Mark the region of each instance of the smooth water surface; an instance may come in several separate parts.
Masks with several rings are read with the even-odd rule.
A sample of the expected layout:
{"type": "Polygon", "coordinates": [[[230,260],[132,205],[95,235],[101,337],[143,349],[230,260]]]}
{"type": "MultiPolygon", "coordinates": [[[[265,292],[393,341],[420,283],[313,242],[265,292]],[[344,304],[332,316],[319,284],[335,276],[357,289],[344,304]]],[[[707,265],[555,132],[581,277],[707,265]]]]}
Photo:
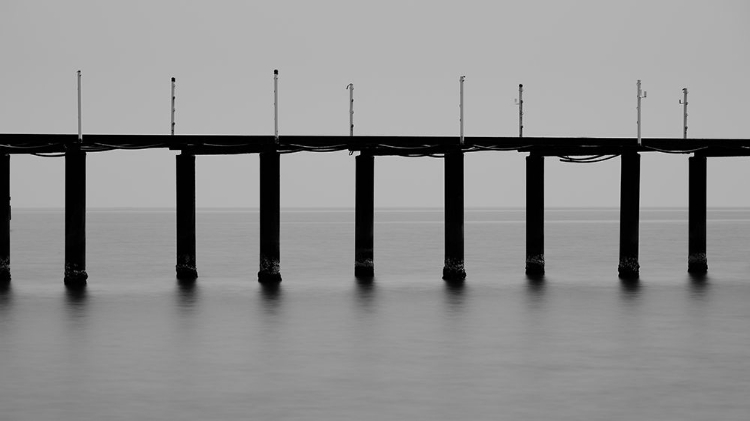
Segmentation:
{"type": "Polygon", "coordinates": [[[354,215],[352,210],[288,210],[282,212],[282,285],[276,289],[265,289],[257,283],[258,245],[258,212],[253,210],[198,210],[198,282],[182,284],[174,279],[174,211],[90,210],[87,217],[89,286],[83,293],[67,292],[62,284],[64,219],[61,211],[14,210],[12,224],[12,283],[0,292],[0,420],[227,420],[231,419],[306,420],[481,420],[485,419],[746,420],[750,409],[750,209],[710,209],[708,216],[709,276],[698,280],[687,275],[687,211],[680,209],[641,210],[641,282],[625,285],[617,279],[618,209],[548,209],[545,214],[547,277],[537,282],[524,277],[525,211],[516,209],[466,210],[466,283],[462,286],[448,286],[441,280],[443,249],[442,210],[376,210],[374,282],[359,282],[353,278],[354,215]]]}

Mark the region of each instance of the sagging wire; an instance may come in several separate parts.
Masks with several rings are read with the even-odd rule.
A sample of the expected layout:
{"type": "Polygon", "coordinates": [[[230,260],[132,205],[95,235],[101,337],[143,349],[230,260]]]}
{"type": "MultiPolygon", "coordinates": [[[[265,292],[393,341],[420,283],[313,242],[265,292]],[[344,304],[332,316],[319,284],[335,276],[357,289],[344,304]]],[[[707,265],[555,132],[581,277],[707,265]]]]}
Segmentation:
{"type": "Polygon", "coordinates": [[[643,147],[654,151],[671,154],[688,154],[696,152],[703,150],[708,149],[708,147],[702,147],[689,150],[670,150],[662,149],[650,146],[646,146],[644,145],[643,147]]]}
{"type": "Polygon", "coordinates": [[[153,148],[168,147],[169,145],[165,143],[158,144],[144,145],[136,145],[132,144],[128,145],[111,145],[99,143],[92,143],[91,146],[98,146],[104,148],[109,148],[106,150],[129,149],[135,150],[140,149],[148,149],[153,148]]]}
{"type": "Polygon", "coordinates": [[[558,156],[561,162],[570,163],[597,163],[609,160],[620,156],[620,154],[614,154],[612,155],[598,155],[589,157],[577,158],[572,157],[568,156],[558,156]]]}
{"type": "Polygon", "coordinates": [[[336,145],[322,146],[305,146],[294,144],[290,144],[279,150],[279,153],[291,153],[303,151],[308,152],[333,152],[344,151],[348,150],[348,146],[343,144],[336,145]]]}
{"type": "Polygon", "coordinates": [[[49,143],[51,144],[36,145],[30,146],[26,146],[10,145],[6,144],[0,145],[0,147],[9,149],[36,149],[54,147],[61,146],[64,144],[62,143],[49,143]]]}
{"type": "Polygon", "coordinates": [[[530,148],[532,147],[532,145],[528,145],[516,147],[508,147],[506,148],[490,146],[472,145],[472,149],[473,148],[478,151],[478,150],[497,151],[515,151],[530,148]]]}
{"type": "Polygon", "coordinates": [[[388,145],[378,144],[377,147],[387,149],[387,148],[394,149],[408,150],[409,149],[416,149],[420,148],[429,147],[429,145],[425,145],[411,146],[404,146],[388,145]]]}
{"type": "Polygon", "coordinates": [[[65,153],[32,153],[30,154],[35,156],[42,157],[53,157],[51,158],[58,157],[64,157],[65,155],[65,153]]]}
{"type": "MultiPolygon", "coordinates": [[[[201,146],[218,147],[216,148],[227,147],[237,148],[253,146],[255,145],[253,144],[248,143],[244,144],[237,144],[229,145],[225,144],[207,143],[201,143],[199,144],[201,146]]],[[[198,145],[194,144],[192,145],[197,146],[199,146],[198,145]]]]}
{"type": "Polygon", "coordinates": [[[443,153],[432,153],[426,152],[424,153],[397,153],[385,154],[382,156],[395,156],[411,158],[414,157],[424,157],[439,158],[443,158],[445,154],[443,153]]]}

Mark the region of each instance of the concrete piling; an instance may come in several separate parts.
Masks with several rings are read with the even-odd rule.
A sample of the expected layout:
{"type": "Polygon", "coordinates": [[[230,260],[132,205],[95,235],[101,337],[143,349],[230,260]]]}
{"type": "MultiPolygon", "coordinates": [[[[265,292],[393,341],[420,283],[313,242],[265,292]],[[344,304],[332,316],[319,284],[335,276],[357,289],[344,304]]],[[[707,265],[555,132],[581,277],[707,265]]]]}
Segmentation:
{"type": "Polygon", "coordinates": [[[640,185],[640,155],[634,151],[626,151],[621,156],[621,183],[620,206],[620,240],[618,273],[620,278],[628,280],[638,279],[639,275],[639,207],[640,185]]]}
{"type": "Polygon", "coordinates": [[[197,278],[196,259],[196,240],[195,187],[195,155],[189,151],[184,150],[176,156],[176,277],[181,280],[193,280],[197,278]]]}
{"type": "Polygon", "coordinates": [[[463,281],[466,277],[464,262],[464,154],[462,150],[456,149],[445,153],[444,160],[445,169],[444,173],[445,179],[445,262],[443,272],[443,279],[450,282],[463,281]]]}
{"type": "Polygon", "coordinates": [[[706,251],[706,227],[707,193],[707,158],[704,156],[696,155],[689,158],[689,219],[688,272],[694,274],[705,274],[708,269],[706,251]]]}
{"type": "Polygon", "coordinates": [[[260,268],[258,274],[258,282],[265,284],[281,283],[280,266],[280,155],[276,150],[260,153],[260,268]]]}
{"type": "Polygon", "coordinates": [[[355,277],[362,279],[368,279],[374,276],[373,252],[374,234],[374,157],[372,153],[363,151],[355,159],[356,170],[355,193],[355,277]]]}
{"type": "Polygon", "coordinates": [[[64,281],[65,285],[71,288],[80,288],[86,285],[88,276],[86,272],[86,153],[81,150],[79,144],[72,144],[67,146],[65,154],[65,270],[64,281]]]}
{"type": "Polygon", "coordinates": [[[543,155],[532,153],[526,159],[526,260],[525,273],[530,276],[542,276],[545,272],[544,247],[544,159],[543,155]]]}
{"type": "Polygon", "coordinates": [[[10,265],[10,219],[11,215],[10,200],[10,154],[1,154],[0,157],[0,284],[7,283],[11,280],[10,265]]]}

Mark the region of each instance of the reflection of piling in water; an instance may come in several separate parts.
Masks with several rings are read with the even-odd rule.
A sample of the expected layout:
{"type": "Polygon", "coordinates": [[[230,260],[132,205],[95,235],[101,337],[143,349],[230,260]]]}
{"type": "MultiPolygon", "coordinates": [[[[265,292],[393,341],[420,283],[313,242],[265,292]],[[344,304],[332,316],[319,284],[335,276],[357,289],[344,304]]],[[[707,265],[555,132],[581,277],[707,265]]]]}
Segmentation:
{"type": "Polygon", "coordinates": [[[4,282],[0,283],[0,304],[5,304],[10,296],[11,292],[11,284],[8,282],[4,282]]]}
{"type": "Polygon", "coordinates": [[[371,153],[363,151],[355,159],[356,170],[355,185],[355,277],[363,279],[372,278],[374,274],[374,254],[373,250],[374,236],[374,157],[371,153]]]}
{"type": "Polygon", "coordinates": [[[261,283],[260,290],[260,295],[263,312],[270,315],[275,315],[279,310],[283,296],[282,286],[280,282],[270,282],[268,283],[261,283]]]}
{"type": "Polygon", "coordinates": [[[544,297],[546,288],[547,286],[545,277],[542,275],[527,275],[526,277],[527,281],[526,286],[526,295],[530,303],[541,303],[544,297]]]}
{"type": "Polygon", "coordinates": [[[691,298],[698,299],[705,299],[710,285],[709,278],[707,273],[689,273],[689,286],[690,294],[691,298]]]}
{"type": "Polygon", "coordinates": [[[371,278],[356,278],[356,297],[358,305],[358,309],[360,309],[368,311],[374,309],[374,302],[376,294],[376,284],[374,278],[370,277],[371,278]]]}
{"type": "Polygon", "coordinates": [[[191,310],[196,306],[198,295],[198,284],[195,279],[177,279],[177,287],[178,309],[186,311],[191,310]]]}
{"type": "Polygon", "coordinates": [[[11,215],[10,204],[10,154],[1,154],[0,157],[0,286],[9,282],[11,278],[10,269],[10,219],[11,215]]]}
{"type": "Polygon", "coordinates": [[[66,288],[66,300],[69,307],[73,308],[77,308],[82,306],[86,304],[87,298],[87,292],[85,288],[66,288]]]}
{"type": "Polygon", "coordinates": [[[86,285],[88,276],[86,272],[86,237],[85,233],[86,219],[86,153],[82,151],[79,144],[67,144],[67,150],[65,154],[65,272],[64,281],[66,286],[70,288],[81,288],[86,285]]]}
{"type": "Polygon", "coordinates": [[[627,298],[632,298],[636,297],[639,292],[641,288],[641,282],[639,278],[621,278],[620,283],[621,287],[621,291],[625,294],[622,295],[627,298]]]}
{"type": "Polygon", "coordinates": [[[466,299],[466,283],[463,281],[446,281],[444,287],[444,292],[445,302],[449,311],[453,313],[463,310],[463,305],[466,299]]]}

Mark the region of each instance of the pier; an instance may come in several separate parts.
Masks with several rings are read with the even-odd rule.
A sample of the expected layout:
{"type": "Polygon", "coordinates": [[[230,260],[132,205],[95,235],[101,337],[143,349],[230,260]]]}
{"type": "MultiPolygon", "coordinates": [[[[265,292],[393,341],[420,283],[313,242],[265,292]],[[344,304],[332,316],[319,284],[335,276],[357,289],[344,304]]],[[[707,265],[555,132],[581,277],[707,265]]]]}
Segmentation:
{"type": "Polygon", "coordinates": [[[349,136],[309,135],[279,135],[278,116],[278,71],[274,69],[274,135],[195,135],[175,134],[175,78],[171,78],[171,123],[170,134],[83,134],[81,114],[81,72],[77,71],[78,89],[78,134],[60,134],[0,133],[0,271],[0,284],[11,280],[10,259],[10,159],[15,153],[65,157],[65,253],[64,284],[71,288],[81,288],[87,284],[86,259],[86,157],[88,153],[138,149],[166,149],[176,151],[176,277],[182,281],[197,280],[195,170],[197,157],[206,155],[258,154],[260,159],[260,244],[258,282],[271,285],[281,283],[280,226],[280,177],[282,169],[282,155],[291,153],[348,151],[355,155],[355,209],[354,276],[367,281],[375,276],[374,251],[374,184],[375,164],[377,156],[440,157],[444,163],[444,265],[441,278],[450,283],[462,283],[466,278],[464,238],[464,159],[466,153],[526,153],[526,242],[525,273],[532,280],[545,275],[544,226],[544,157],[552,157],[571,163],[594,163],[619,157],[621,163],[619,252],[618,275],[623,280],[637,280],[640,275],[639,251],[640,165],[642,153],[689,154],[689,221],[688,273],[703,275],[708,269],[706,244],[707,158],[712,157],[750,155],[750,139],[707,139],[687,138],[687,88],[683,88],[683,138],[650,138],[641,136],[641,100],[647,96],[637,80],[637,137],[523,137],[523,85],[518,85],[519,136],[464,136],[464,76],[460,77],[459,136],[359,136],[354,133],[354,85],[349,83],[349,136]]]}
{"type": "MultiPolygon", "coordinates": [[[[464,156],[468,153],[526,153],[526,242],[525,271],[530,276],[544,275],[544,158],[551,157],[572,162],[592,162],[619,157],[621,162],[620,205],[620,257],[617,268],[622,279],[637,279],[639,275],[639,220],[640,156],[644,153],[673,153],[689,155],[689,232],[688,269],[691,273],[704,274],[708,268],[706,244],[706,170],[708,157],[750,156],[750,139],[624,138],[548,137],[465,137],[462,146],[459,137],[381,136],[287,136],[261,135],[140,135],[84,134],[81,140],[76,134],[18,134],[0,133],[0,248],[0,281],[10,281],[10,174],[11,156],[15,154],[59,154],[65,158],[65,256],[64,279],[66,285],[77,288],[86,284],[86,154],[122,149],[147,149],[162,148],[176,151],[176,276],[181,279],[197,278],[195,235],[195,162],[201,155],[260,154],[260,248],[258,280],[264,283],[277,283],[281,281],[279,181],[283,165],[283,153],[351,151],[356,162],[354,273],[358,278],[372,278],[375,273],[373,242],[374,174],[378,156],[439,156],[445,161],[445,263],[442,274],[445,281],[460,282],[467,276],[464,260],[464,156]]],[[[523,265],[519,255],[519,272],[523,265]]]]}

